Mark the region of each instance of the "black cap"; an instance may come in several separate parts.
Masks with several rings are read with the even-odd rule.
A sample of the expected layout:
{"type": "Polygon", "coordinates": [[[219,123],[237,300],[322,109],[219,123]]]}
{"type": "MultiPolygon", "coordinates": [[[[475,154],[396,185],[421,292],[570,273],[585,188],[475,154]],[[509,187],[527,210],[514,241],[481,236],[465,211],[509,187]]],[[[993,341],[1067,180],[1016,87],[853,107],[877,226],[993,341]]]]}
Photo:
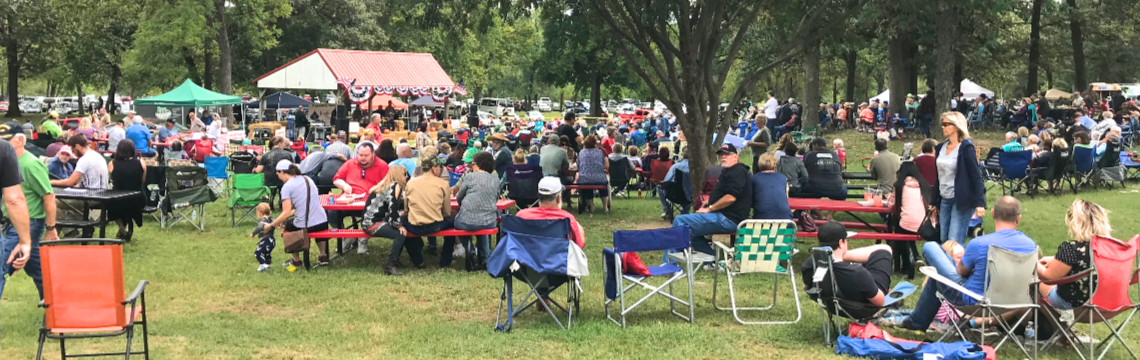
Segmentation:
{"type": "Polygon", "coordinates": [[[820,246],[830,246],[834,249],[837,248],[840,241],[846,239],[854,233],[852,232],[848,232],[842,223],[835,221],[830,221],[818,227],[817,237],[819,241],[820,246]]]}
{"type": "Polygon", "coordinates": [[[722,147],[717,150],[716,153],[719,157],[721,155],[732,154],[737,154],[738,152],[736,148],[733,144],[723,144],[722,147]]]}

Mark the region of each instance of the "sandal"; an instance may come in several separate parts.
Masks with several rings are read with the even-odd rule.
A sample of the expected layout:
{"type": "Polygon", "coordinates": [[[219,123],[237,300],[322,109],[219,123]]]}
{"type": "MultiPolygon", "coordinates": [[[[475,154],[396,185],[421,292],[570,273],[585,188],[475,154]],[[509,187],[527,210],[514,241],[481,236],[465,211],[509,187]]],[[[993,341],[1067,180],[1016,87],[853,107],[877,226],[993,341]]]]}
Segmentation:
{"type": "Polygon", "coordinates": [[[318,265],[323,266],[328,266],[329,264],[329,256],[327,255],[322,255],[318,256],[318,265]]]}

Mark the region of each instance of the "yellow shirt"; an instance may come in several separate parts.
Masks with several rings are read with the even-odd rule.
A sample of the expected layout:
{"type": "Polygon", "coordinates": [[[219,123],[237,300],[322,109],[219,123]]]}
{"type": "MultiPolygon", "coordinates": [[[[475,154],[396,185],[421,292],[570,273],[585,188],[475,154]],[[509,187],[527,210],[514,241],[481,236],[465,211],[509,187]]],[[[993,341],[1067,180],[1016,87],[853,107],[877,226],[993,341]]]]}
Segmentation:
{"type": "Polygon", "coordinates": [[[434,176],[420,176],[414,178],[407,183],[406,195],[408,211],[408,220],[410,224],[418,226],[426,225],[442,221],[446,217],[450,217],[451,211],[451,192],[448,180],[434,176]]]}

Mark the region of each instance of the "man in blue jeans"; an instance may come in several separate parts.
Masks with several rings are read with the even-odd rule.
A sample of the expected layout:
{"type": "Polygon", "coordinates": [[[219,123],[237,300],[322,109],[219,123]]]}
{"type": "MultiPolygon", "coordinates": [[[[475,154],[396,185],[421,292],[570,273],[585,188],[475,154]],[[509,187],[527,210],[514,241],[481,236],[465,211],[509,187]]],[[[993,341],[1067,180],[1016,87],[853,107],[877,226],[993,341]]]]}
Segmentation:
{"type": "Polygon", "coordinates": [[[752,189],[748,167],[738,162],[739,157],[736,147],[731,144],[725,144],[716,152],[724,169],[718,178],[718,182],[709,199],[708,204],[694,213],[677,216],[673,222],[673,226],[689,226],[692,238],[692,246],[694,250],[710,254],[715,254],[706,235],[726,233],[730,234],[735,233],[738,223],[749,217],[752,204],[752,189]]]}
{"type": "Polygon", "coordinates": [[[19,168],[20,172],[4,170],[0,174],[0,184],[3,188],[4,207],[2,212],[9,220],[0,233],[0,295],[6,283],[6,276],[22,268],[31,277],[42,300],[43,290],[39,256],[39,240],[47,227],[47,240],[59,239],[54,227],[56,208],[46,166],[36,156],[24,151],[26,137],[22,134],[13,135],[10,143],[0,141],[0,168],[13,170],[19,168]]]}
{"type": "MultiPolygon", "coordinates": [[[[991,244],[1005,249],[1024,254],[1037,251],[1037,246],[1032,239],[1016,229],[1021,216],[1021,204],[1017,199],[1010,196],[1004,196],[997,202],[992,211],[995,224],[995,232],[978,237],[969,242],[960,260],[945,252],[936,242],[928,242],[923,246],[925,260],[929,266],[934,266],[939,274],[975,293],[984,294],[988,251],[991,244]]],[[[975,305],[975,300],[941,283],[930,281],[924,288],[913,312],[898,326],[913,330],[926,331],[936,315],[941,304],[935,293],[941,293],[946,300],[956,306],[975,305]]],[[[971,327],[976,327],[976,323],[971,321],[971,327]]],[[[1002,284],[992,284],[998,287],[1002,284]]]]}

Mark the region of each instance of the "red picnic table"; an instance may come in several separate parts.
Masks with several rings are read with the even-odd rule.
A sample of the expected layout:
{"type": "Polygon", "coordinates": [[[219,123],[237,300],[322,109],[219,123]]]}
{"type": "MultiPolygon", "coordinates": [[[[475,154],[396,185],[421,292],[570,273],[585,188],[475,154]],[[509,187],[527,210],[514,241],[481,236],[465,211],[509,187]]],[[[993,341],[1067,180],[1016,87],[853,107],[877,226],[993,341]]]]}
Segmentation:
{"type": "MultiPolygon", "coordinates": [[[[887,232],[886,227],[882,224],[872,224],[860,217],[859,214],[878,213],[888,213],[892,210],[885,205],[875,206],[873,204],[865,205],[855,201],[846,201],[825,199],[805,198],[788,198],[789,207],[794,210],[840,211],[846,213],[862,223],[865,229],[869,229],[881,233],[887,232]]],[[[849,228],[856,224],[844,224],[849,228]]]]}
{"type": "MultiPolygon", "coordinates": [[[[329,194],[321,195],[319,197],[322,208],[329,211],[363,211],[365,205],[363,200],[356,201],[351,203],[341,204],[343,203],[329,203],[329,194]]],[[[496,202],[497,209],[501,211],[514,207],[516,204],[515,200],[505,199],[501,199],[496,202]]],[[[459,204],[457,199],[453,198],[451,200],[451,206],[453,210],[459,209],[459,204]]]]}

